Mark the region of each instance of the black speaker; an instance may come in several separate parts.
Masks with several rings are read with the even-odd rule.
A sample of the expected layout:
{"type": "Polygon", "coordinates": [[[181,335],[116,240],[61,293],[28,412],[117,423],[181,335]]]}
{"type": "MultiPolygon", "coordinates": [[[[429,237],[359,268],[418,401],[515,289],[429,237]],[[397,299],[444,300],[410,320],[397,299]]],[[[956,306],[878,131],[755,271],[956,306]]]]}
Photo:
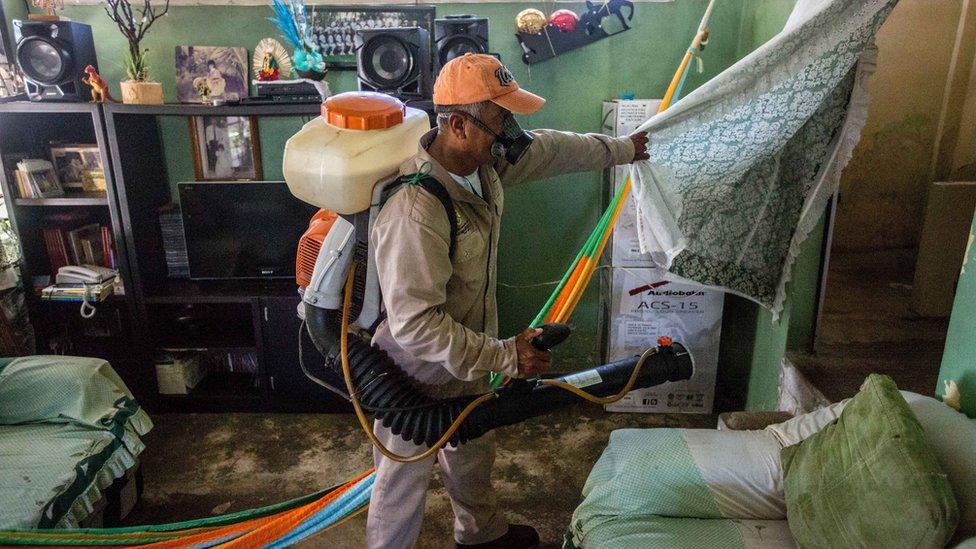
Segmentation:
{"type": "Polygon", "coordinates": [[[488,38],[489,24],[487,18],[478,18],[472,15],[450,15],[443,19],[436,19],[434,25],[434,40],[436,52],[436,67],[435,74],[440,72],[441,67],[449,61],[467,53],[488,54],[488,38]]]}
{"type": "Polygon", "coordinates": [[[82,81],[86,65],[97,66],[96,57],[91,27],[86,24],[68,21],[30,21],[14,20],[13,24],[15,37],[17,62],[23,74],[28,95],[31,100],[84,101],[90,98],[89,88],[82,81]]]}
{"type": "Polygon", "coordinates": [[[405,100],[429,98],[432,92],[431,49],[428,31],[419,27],[363,29],[356,32],[358,82],[360,91],[376,91],[390,94],[405,100]]]}

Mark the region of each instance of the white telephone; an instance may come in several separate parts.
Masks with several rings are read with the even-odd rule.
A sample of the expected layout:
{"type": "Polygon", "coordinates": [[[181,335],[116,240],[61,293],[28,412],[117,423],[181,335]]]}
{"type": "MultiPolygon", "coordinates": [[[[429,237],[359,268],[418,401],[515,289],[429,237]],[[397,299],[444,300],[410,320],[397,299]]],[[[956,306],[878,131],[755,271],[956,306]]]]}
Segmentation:
{"type": "Polygon", "coordinates": [[[91,303],[91,292],[99,293],[105,283],[111,284],[117,274],[116,270],[94,265],[83,265],[79,266],[64,266],[59,269],[55,279],[56,284],[75,285],[84,286],[80,315],[86,319],[92,318],[96,313],[96,309],[91,303]]]}
{"type": "Polygon", "coordinates": [[[99,284],[114,279],[117,274],[115,270],[99,266],[91,265],[83,265],[79,266],[65,266],[60,268],[57,273],[55,282],[59,284],[99,284]]]}

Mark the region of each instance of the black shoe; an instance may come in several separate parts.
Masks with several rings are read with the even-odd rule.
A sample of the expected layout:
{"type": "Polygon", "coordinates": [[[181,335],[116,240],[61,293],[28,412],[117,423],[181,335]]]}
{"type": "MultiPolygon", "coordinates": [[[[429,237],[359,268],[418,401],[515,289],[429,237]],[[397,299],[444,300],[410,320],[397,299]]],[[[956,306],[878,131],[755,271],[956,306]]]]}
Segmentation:
{"type": "Polygon", "coordinates": [[[525,525],[510,524],[505,535],[492,541],[484,543],[467,545],[458,543],[455,545],[459,549],[531,549],[539,547],[540,539],[538,533],[533,527],[525,525]]]}

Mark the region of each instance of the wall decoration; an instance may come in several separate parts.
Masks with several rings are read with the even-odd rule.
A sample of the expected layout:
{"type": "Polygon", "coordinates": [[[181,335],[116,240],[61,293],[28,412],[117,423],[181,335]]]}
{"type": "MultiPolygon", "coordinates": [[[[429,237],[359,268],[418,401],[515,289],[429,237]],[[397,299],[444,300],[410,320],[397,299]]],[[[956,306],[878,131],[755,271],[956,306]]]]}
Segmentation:
{"type": "Polygon", "coordinates": [[[197,180],[259,180],[263,177],[262,172],[257,122],[256,118],[243,116],[199,116],[190,118],[190,128],[195,172],[197,180]]]}
{"type": "Polygon", "coordinates": [[[549,24],[564,32],[571,32],[575,29],[579,21],[579,16],[573,11],[566,9],[561,9],[552,13],[549,19],[549,24]]]}
{"type": "Polygon", "coordinates": [[[257,81],[272,81],[292,78],[293,66],[289,53],[281,43],[273,38],[264,38],[258,43],[253,52],[252,59],[252,73],[257,81]]]}
{"type": "Polygon", "coordinates": [[[175,51],[175,60],[177,80],[177,97],[180,102],[189,103],[206,103],[213,99],[237,100],[248,96],[248,78],[247,49],[238,47],[186,46],[176,46],[175,51]]]}
{"type": "Polygon", "coordinates": [[[268,19],[279,28],[282,37],[293,49],[293,61],[296,72],[301,78],[316,81],[324,80],[327,72],[326,63],[313,41],[310,20],[304,0],[272,0],[272,9],[274,16],[268,19]]]}
{"type": "Polygon", "coordinates": [[[105,191],[104,167],[98,146],[91,144],[75,144],[73,145],[52,145],[50,150],[51,160],[62,186],[67,190],[86,191],[105,191]]]}
{"type": "Polygon", "coordinates": [[[598,3],[586,0],[586,10],[575,17],[574,13],[567,10],[557,10],[547,22],[544,16],[541,28],[538,24],[539,15],[543,14],[539,10],[528,9],[518,14],[516,21],[517,32],[516,37],[523,51],[522,59],[527,65],[544,61],[571,50],[579,48],[630,29],[629,23],[634,16],[634,3],[630,0],[608,0],[598,3]]]}
{"type": "MultiPolygon", "coordinates": [[[[308,7],[313,41],[324,58],[329,68],[339,70],[356,70],[355,34],[357,30],[398,27],[420,27],[426,29],[429,36],[433,36],[435,8],[431,6],[367,6],[313,5],[308,7]]],[[[435,52],[432,43],[431,56],[435,52]]]]}
{"type": "Polygon", "coordinates": [[[518,32],[528,34],[540,34],[547,23],[547,18],[543,12],[534,8],[529,8],[519,12],[516,16],[516,28],[518,32]]]}

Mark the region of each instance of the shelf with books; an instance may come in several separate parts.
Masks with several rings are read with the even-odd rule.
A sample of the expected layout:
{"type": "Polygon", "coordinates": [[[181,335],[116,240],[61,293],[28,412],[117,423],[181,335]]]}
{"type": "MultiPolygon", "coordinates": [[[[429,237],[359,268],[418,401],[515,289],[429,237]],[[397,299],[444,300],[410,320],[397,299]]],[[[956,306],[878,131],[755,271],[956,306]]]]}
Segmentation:
{"type": "Polygon", "coordinates": [[[115,239],[111,227],[86,211],[69,211],[54,213],[43,217],[40,224],[44,247],[47,253],[51,274],[56,274],[61,267],[71,265],[94,265],[114,269],[118,269],[118,258],[115,248],[115,239]]]}
{"type": "Polygon", "coordinates": [[[86,104],[26,104],[0,105],[0,188],[22,255],[21,269],[29,315],[37,336],[36,353],[66,353],[102,358],[109,361],[134,392],[145,394],[149,390],[139,370],[146,365],[135,342],[136,303],[131,292],[100,292],[89,301],[98,309],[92,318],[85,318],[79,311],[82,304],[68,292],[38,292],[35,287],[48,288],[55,284],[59,268],[68,265],[91,264],[118,269],[122,282],[119,287],[130,291],[133,285],[126,259],[126,248],[101,106],[86,104]]]}

